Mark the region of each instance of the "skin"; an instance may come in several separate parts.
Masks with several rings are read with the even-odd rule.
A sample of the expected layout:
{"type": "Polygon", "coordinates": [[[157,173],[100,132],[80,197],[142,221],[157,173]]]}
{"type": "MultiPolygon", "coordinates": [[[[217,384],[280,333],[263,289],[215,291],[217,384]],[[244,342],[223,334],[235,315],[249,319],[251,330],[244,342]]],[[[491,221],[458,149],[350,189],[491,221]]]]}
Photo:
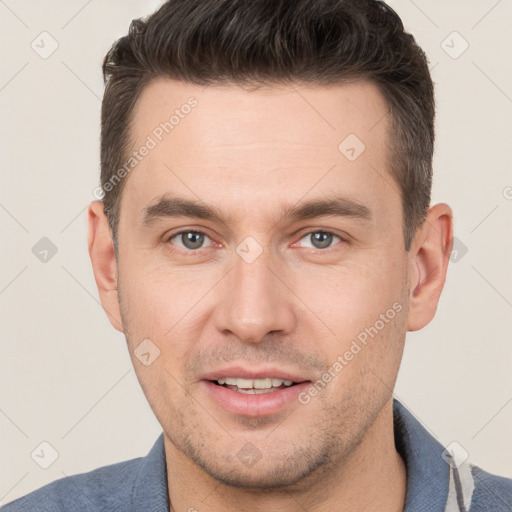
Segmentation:
{"type": "Polygon", "coordinates": [[[109,227],[100,202],[94,200],[89,207],[89,250],[101,301],[114,327],[124,333],[139,382],[164,431],[170,501],[174,511],[267,510],[320,512],[330,510],[395,512],[403,510],[406,492],[406,470],[393,442],[392,392],[400,365],[406,332],[421,329],[433,319],[445,280],[452,243],[452,212],[446,204],[433,205],[407,253],[404,248],[400,190],[389,174],[387,102],[374,84],[362,81],[336,86],[276,86],[250,91],[233,85],[204,87],[159,78],[144,88],[133,121],[133,148],[139,148],[155,128],[192,95],[199,103],[131,172],[123,190],[119,228],[119,262],[115,259],[109,227]],[[230,364],[259,369],[272,365],[315,382],[350,348],[352,341],[397,302],[403,307],[307,405],[294,400],[278,413],[262,417],[250,417],[225,411],[207,394],[200,376],[230,364]],[[295,221],[282,218],[281,207],[334,194],[356,200],[370,209],[370,219],[328,216],[295,221]],[[163,218],[144,228],[141,212],[165,192],[218,207],[226,222],[183,217],[163,218]],[[355,134],[367,147],[352,163],[337,148],[348,134],[355,134]],[[250,235],[264,250],[251,264],[238,255],[236,247],[250,235]],[[161,352],[149,366],[142,365],[133,352],[148,337],[161,352]],[[201,249],[190,249],[177,233],[186,229],[206,232],[201,249]],[[243,463],[236,455],[250,441],[262,457],[252,466],[243,463]],[[313,243],[311,231],[335,234],[327,247],[313,243]]]}

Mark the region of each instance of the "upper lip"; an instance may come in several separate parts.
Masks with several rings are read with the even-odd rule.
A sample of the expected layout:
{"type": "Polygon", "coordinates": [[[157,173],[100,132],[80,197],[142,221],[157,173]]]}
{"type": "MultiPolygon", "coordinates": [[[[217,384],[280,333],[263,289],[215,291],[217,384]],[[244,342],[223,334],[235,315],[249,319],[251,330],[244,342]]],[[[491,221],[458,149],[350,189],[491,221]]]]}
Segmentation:
{"type": "Polygon", "coordinates": [[[297,383],[305,382],[311,380],[302,376],[297,373],[276,368],[269,367],[256,369],[240,366],[231,366],[206,373],[201,376],[200,380],[216,381],[222,378],[230,377],[244,379],[258,379],[271,378],[283,380],[288,380],[297,383]]]}

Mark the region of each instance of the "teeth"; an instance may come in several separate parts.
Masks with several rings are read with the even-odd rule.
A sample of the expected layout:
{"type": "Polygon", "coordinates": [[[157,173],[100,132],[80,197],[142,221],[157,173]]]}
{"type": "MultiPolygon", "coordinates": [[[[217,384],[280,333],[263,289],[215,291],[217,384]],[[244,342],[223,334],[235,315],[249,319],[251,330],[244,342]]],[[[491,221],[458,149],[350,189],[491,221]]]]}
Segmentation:
{"type": "Polygon", "coordinates": [[[237,388],[237,392],[244,394],[264,394],[273,392],[278,391],[278,390],[274,388],[266,389],[245,389],[237,388]]]}
{"type": "Polygon", "coordinates": [[[248,389],[263,390],[270,389],[274,387],[279,387],[282,385],[287,386],[291,386],[293,382],[289,380],[284,380],[272,378],[254,379],[242,379],[238,378],[226,377],[227,378],[218,379],[218,385],[230,385],[238,387],[240,389],[248,389]]]}
{"type": "Polygon", "coordinates": [[[254,379],[252,387],[255,389],[269,389],[273,387],[273,383],[271,378],[267,378],[263,379],[254,379]]]}

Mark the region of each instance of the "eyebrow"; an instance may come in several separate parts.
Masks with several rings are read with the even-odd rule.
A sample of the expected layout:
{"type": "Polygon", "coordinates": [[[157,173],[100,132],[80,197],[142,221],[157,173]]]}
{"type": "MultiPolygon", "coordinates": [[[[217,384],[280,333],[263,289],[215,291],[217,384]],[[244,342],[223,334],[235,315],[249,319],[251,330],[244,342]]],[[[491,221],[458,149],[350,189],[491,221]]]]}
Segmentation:
{"type": "MultiPolygon", "coordinates": [[[[284,207],[281,212],[282,220],[304,220],[324,216],[332,216],[350,218],[368,221],[372,220],[372,212],[368,207],[358,201],[343,197],[330,197],[330,198],[314,200],[296,205],[284,207]]],[[[142,224],[146,227],[150,227],[156,220],[177,217],[188,217],[225,223],[229,221],[218,208],[202,202],[163,194],[155,203],[144,208],[142,212],[142,224]]]]}

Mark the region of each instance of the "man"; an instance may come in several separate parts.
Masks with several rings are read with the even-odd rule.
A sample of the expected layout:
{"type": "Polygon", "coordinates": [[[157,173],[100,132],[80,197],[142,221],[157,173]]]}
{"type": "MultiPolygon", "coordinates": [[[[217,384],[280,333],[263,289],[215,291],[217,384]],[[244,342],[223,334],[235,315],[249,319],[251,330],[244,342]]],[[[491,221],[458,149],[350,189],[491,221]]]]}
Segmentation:
{"type": "Polygon", "coordinates": [[[434,95],[425,55],[388,5],[372,0],[231,0],[170,0],[149,18],[132,22],[129,33],[115,44],[104,60],[106,88],[102,109],[101,196],[89,206],[89,250],[101,302],[113,326],[124,334],[140,384],[164,432],[147,456],[62,479],[5,506],[5,511],[300,511],[432,512],[512,510],[512,480],[489,474],[446,451],[392,395],[407,332],[421,329],[433,319],[445,280],[452,243],[452,211],[446,204],[429,205],[434,134],[434,95]]]}

